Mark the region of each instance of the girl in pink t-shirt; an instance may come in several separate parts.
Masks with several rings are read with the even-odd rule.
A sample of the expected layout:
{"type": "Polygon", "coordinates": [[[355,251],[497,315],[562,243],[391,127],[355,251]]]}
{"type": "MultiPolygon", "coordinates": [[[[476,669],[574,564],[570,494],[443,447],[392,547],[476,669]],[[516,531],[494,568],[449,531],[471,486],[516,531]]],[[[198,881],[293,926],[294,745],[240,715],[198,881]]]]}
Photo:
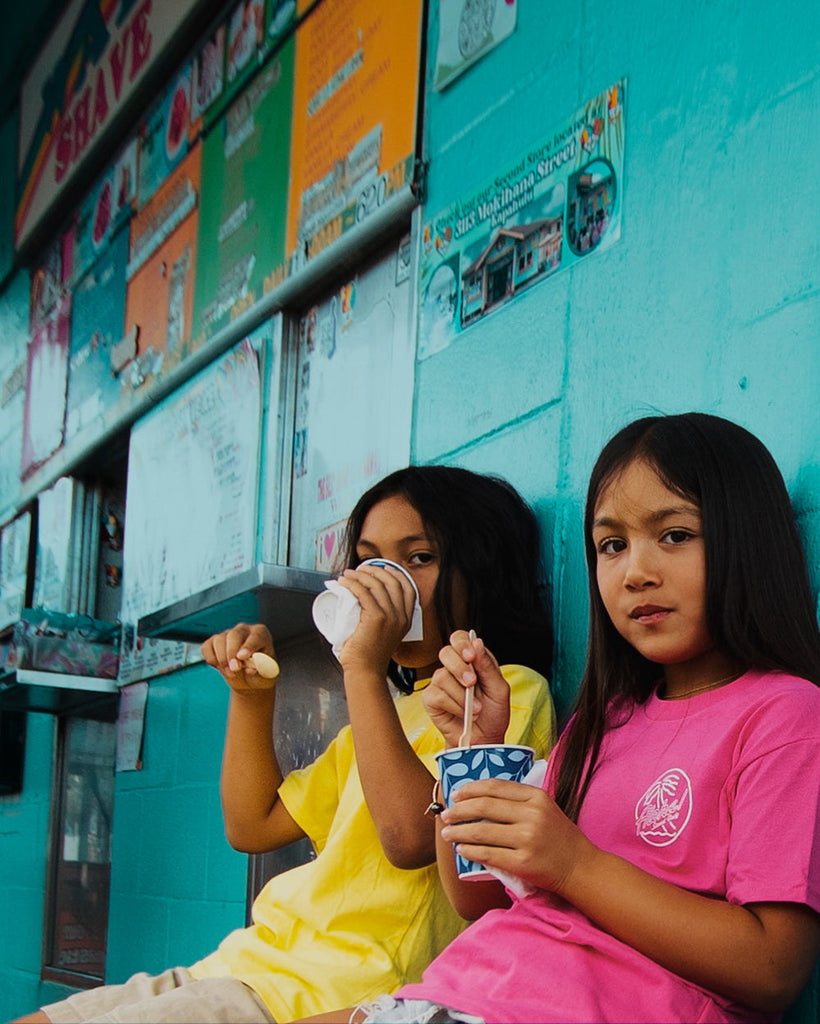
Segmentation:
{"type": "MultiPolygon", "coordinates": [[[[456,910],[474,923],[430,964],[421,981],[363,1007],[314,1020],[531,1022],[540,1021],[775,1021],[804,987],[820,949],[820,746],[820,640],[801,542],[784,482],[768,450],[749,431],[716,416],[691,413],[643,418],[621,430],[604,448],[592,472],[584,520],[592,615],[587,664],[573,715],[552,757],[544,788],[494,779],[463,785],[439,817],[438,856],[443,881],[456,910]],[[455,874],[451,848],[503,875],[506,881],[460,881],[455,874]]],[[[446,670],[435,675],[424,703],[450,747],[460,742],[465,689],[475,683],[471,664],[483,647],[464,634],[441,657],[446,670]]],[[[473,715],[483,724],[499,711],[476,696],[473,715]]]]}

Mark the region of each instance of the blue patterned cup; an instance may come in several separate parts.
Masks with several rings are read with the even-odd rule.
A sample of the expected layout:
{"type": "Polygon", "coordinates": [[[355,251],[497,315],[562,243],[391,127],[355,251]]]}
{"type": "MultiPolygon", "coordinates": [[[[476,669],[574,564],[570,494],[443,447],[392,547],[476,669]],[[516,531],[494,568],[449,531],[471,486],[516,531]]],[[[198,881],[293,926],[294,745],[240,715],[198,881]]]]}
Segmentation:
{"type": "MultiPolygon", "coordinates": [[[[473,746],[448,749],[435,755],[439,768],[443,798],[446,804],[450,804],[451,794],[460,786],[467,782],[491,778],[521,781],[533,767],[534,751],[531,747],[509,744],[479,744],[473,746]]],[[[459,878],[480,879],[495,877],[478,862],[466,859],[456,852],[456,865],[459,878]]]]}

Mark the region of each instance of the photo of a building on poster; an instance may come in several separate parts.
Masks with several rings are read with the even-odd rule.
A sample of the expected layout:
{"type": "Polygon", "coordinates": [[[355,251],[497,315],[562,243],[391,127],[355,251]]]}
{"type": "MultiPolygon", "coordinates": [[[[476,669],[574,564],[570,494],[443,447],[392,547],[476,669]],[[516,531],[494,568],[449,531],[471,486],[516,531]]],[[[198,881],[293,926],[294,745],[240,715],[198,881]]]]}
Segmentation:
{"type": "Polygon", "coordinates": [[[421,359],[447,347],[462,331],[540,282],[595,251],[604,251],[620,238],[622,200],[621,191],[625,127],[625,80],[621,80],[595,97],[540,144],[529,150],[472,195],[459,199],[424,226],[419,270],[421,303],[418,355],[421,359]]]}

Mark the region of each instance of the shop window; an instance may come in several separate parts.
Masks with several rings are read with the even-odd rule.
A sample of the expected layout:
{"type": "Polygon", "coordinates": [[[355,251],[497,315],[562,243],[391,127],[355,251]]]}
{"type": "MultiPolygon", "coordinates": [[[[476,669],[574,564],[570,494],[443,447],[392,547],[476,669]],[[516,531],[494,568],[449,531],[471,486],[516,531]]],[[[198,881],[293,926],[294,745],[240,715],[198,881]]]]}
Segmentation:
{"type": "Polygon", "coordinates": [[[57,767],[55,781],[55,798],[52,802],[52,834],[54,838],[49,869],[44,936],[43,978],[79,987],[92,987],[105,979],[114,783],[116,724],[108,721],[67,717],[58,719],[57,767]]]}

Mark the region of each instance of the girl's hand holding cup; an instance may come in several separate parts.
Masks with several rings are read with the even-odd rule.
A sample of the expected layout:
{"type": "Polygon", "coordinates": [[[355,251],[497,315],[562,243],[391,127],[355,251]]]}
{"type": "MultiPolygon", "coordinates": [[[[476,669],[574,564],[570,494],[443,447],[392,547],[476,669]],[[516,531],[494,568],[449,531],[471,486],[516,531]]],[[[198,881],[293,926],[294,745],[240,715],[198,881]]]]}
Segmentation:
{"type": "Polygon", "coordinates": [[[441,649],[439,659],[442,666],[433,675],[430,685],[423,691],[422,698],[428,716],[444,737],[448,747],[457,747],[464,727],[464,710],[467,688],[474,687],[473,716],[471,744],[503,743],[510,718],[509,686],[500,671],[496,660],[480,638],[472,640],[466,631],[458,630],[451,635],[449,645],[441,649]]]}
{"type": "Polygon", "coordinates": [[[401,573],[389,567],[364,563],[355,569],[345,570],[338,582],[355,596],[361,607],[361,615],[356,629],[343,645],[339,657],[342,668],[349,669],[359,662],[364,667],[374,667],[384,676],[391,658],[410,627],[417,596],[410,581],[401,573]]]}

